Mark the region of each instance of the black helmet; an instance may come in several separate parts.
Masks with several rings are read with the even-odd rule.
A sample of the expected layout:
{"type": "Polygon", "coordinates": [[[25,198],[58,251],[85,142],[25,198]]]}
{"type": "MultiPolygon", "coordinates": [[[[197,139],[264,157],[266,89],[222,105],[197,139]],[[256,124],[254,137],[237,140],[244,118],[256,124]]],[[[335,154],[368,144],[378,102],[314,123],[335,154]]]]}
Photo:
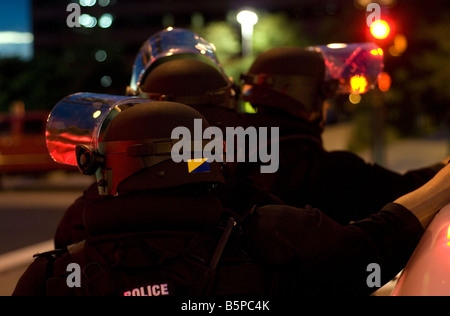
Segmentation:
{"type": "MultiPolygon", "coordinates": [[[[157,33],[150,37],[141,47],[136,57],[131,80],[130,85],[127,89],[127,94],[136,96],[145,95],[145,91],[143,91],[142,87],[148,75],[158,66],[166,62],[175,60],[184,59],[191,61],[196,60],[203,62],[214,68],[223,78],[227,85],[231,84],[215,54],[215,46],[192,31],[180,28],[168,28],[157,33]]],[[[160,92],[153,89],[149,92],[160,92]]]]}
{"type": "Polygon", "coordinates": [[[325,76],[325,64],[322,55],[318,52],[296,47],[281,47],[272,49],[263,53],[258,56],[246,74],[242,76],[243,83],[242,96],[243,100],[251,103],[257,107],[267,107],[282,110],[309,122],[316,122],[322,120],[322,109],[324,100],[333,94],[335,87],[324,80],[325,76]]]}
{"type": "Polygon", "coordinates": [[[323,101],[337,94],[355,93],[362,94],[375,87],[379,76],[384,66],[382,49],[373,43],[338,43],[304,48],[289,47],[274,48],[258,56],[246,75],[242,76],[244,86],[242,90],[242,98],[257,107],[264,107],[273,108],[284,111],[309,122],[322,122],[323,101]]]}
{"type": "Polygon", "coordinates": [[[236,110],[236,95],[231,83],[218,69],[205,62],[193,59],[173,59],[165,62],[152,69],[147,75],[140,88],[142,96],[155,100],[165,100],[178,102],[196,107],[205,106],[218,107],[231,110],[236,110]]]}
{"type": "MultiPolygon", "coordinates": [[[[113,119],[106,129],[103,140],[99,145],[99,151],[105,158],[103,169],[106,173],[112,172],[113,188],[117,183],[118,191],[131,191],[164,188],[196,183],[219,183],[223,181],[219,162],[211,162],[205,172],[190,172],[187,162],[174,163],[171,154],[172,147],[178,141],[171,139],[172,131],[178,127],[186,127],[194,136],[194,119],[201,119],[203,129],[207,128],[209,125],[200,113],[188,106],[179,103],[163,101],[156,101],[136,105],[122,112],[113,119]]],[[[191,141],[202,142],[202,139],[195,139],[191,141]]]]}
{"type": "MultiPolygon", "coordinates": [[[[102,95],[98,97],[91,94],[80,94],[63,99],[50,114],[47,130],[47,139],[48,147],[53,149],[52,157],[56,158],[63,163],[70,163],[73,159],[69,157],[75,155],[77,165],[84,174],[96,174],[100,195],[109,195],[131,191],[166,188],[195,183],[223,183],[220,163],[215,161],[208,162],[203,160],[199,163],[194,160],[194,164],[203,164],[204,168],[193,171],[191,161],[176,163],[172,156],[172,147],[180,140],[171,138],[173,130],[178,127],[184,127],[195,137],[201,138],[204,131],[209,125],[202,115],[191,107],[179,103],[163,101],[153,101],[135,98],[121,98],[119,105],[113,96],[102,95]],[[78,116],[73,110],[80,107],[84,109],[77,114],[87,114],[82,118],[77,117],[78,122],[67,118],[70,114],[78,116]],[[195,120],[201,120],[202,131],[195,131],[195,120]],[[86,122],[93,119],[92,112],[98,123],[94,125],[87,125],[86,122]],[[87,108],[87,100],[93,100],[87,108]]],[[[192,139],[192,142],[201,142],[202,150],[204,143],[202,139],[192,139]]]]}

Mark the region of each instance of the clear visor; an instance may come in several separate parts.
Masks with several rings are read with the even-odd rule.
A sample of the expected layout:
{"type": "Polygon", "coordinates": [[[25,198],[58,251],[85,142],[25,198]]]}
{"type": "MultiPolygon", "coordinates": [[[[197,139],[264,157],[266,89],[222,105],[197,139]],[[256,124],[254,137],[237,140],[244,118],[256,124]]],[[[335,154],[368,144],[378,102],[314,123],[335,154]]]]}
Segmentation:
{"type": "Polygon", "coordinates": [[[86,145],[96,149],[101,141],[102,135],[108,124],[115,116],[123,110],[138,103],[149,102],[151,101],[132,97],[117,96],[86,93],[77,93],[69,96],[60,101],[54,108],[50,114],[47,122],[46,131],[46,139],[47,147],[51,157],[58,163],[77,166],[77,161],[75,151],[76,145],[86,145]]]}
{"type": "Polygon", "coordinates": [[[175,28],[169,28],[155,34],[146,41],[141,48],[135,60],[130,87],[133,91],[137,91],[143,80],[147,70],[155,64],[155,62],[166,57],[178,55],[195,55],[208,61],[221,71],[226,78],[225,73],[215,54],[215,49],[214,45],[193,32],[185,29],[175,28]]]}
{"type": "Polygon", "coordinates": [[[332,44],[321,46],[308,47],[309,49],[320,52],[325,60],[326,70],[326,75],[325,80],[338,80],[339,82],[337,93],[364,93],[375,87],[377,83],[379,74],[382,72],[384,66],[383,55],[383,50],[374,43],[355,43],[351,44],[332,44]]]}

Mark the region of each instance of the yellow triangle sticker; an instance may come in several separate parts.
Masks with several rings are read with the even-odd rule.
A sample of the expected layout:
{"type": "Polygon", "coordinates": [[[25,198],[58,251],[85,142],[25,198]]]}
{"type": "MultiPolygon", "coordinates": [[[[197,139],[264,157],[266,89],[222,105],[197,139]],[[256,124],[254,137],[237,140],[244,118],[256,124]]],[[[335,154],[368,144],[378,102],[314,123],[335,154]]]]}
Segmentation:
{"type": "Polygon", "coordinates": [[[206,172],[210,171],[209,167],[209,163],[207,162],[208,158],[204,158],[202,159],[191,159],[187,161],[188,167],[188,171],[189,173],[198,172],[206,172]]]}

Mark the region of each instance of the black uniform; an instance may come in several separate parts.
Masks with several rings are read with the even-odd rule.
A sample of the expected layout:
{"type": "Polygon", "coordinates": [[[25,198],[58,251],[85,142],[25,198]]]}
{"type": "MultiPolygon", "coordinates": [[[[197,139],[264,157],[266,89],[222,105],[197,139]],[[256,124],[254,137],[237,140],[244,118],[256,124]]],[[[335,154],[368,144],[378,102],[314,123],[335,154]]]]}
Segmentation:
{"type": "MultiPolygon", "coordinates": [[[[338,223],[345,225],[352,221],[364,219],[377,212],[385,205],[401,196],[418,188],[430,180],[444,165],[440,163],[401,174],[374,164],[367,163],[354,153],[346,151],[326,151],[323,147],[321,139],[321,129],[292,118],[284,119],[279,117],[258,115],[258,116],[245,116],[240,123],[244,126],[260,126],[265,127],[280,126],[280,166],[278,172],[271,174],[261,174],[259,163],[228,163],[224,171],[227,182],[220,195],[223,205],[242,215],[255,205],[260,206],[271,204],[288,205],[301,208],[311,206],[320,210],[338,223]]],[[[90,200],[100,199],[95,182],[66,212],[57,229],[55,236],[55,247],[61,248],[84,239],[86,234],[82,218],[83,209],[90,200]]]]}
{"type": "Polygon", "coordinates": [[[80,249],[43,254],[30,266],[18,283],[13,295],[74,295],[78,294],[107,295],[206,295],[263,294],[282,295],[315,294],[338,295],[365,295],[375,291],[366,284],[368,264],[377,263],[381,267],[383,282],[387,282],[403,268],[424,231],[418,220],[400,205],[390,204],[372,217],[346,226],[340,225],[316,209],[302,209],[285,206],[266,206],[254,209],[243,217],[224,211],[219,200],[213,195],[197,187],[191,187],[178,190],[137,192],[90,202],[83,211],[84,224],[88,237],[80,249]],[[83,272],[81,287],[67,287],[68,263],[79,263],[83,272]],[[227,239],[226,231],[233,226],[226,225],[229,216],[234,216],[236,225],[227,239]]]}
{"type": "Polygon", "coordinates": [[[284,118],[280,116],[258,114],[245,116],[241,122],[242,126],[255,126],[280,127],[280,163],[279,170],[273,174],[261,174],[259,163],[238,163],[232,178],[233,184],[224,201],[229,207],[238,208],[245,199],[245,188],[250,182],[261,190],[270,193],[280,198],[280,203],[303,208],[308,205],[319,209],[333,219],[342,224],[346,224],[352,221],[363,219],[380,210],[383,206],[399,197],[416,189],[430,180],[444,165],[440,163],[427,167],[402,174],[391,171],[376,164],[369,164],[352,152],[344,151],[326,151],[323,147],[321,139],[321,131],[319,127],[294,118],[284,118]]]}

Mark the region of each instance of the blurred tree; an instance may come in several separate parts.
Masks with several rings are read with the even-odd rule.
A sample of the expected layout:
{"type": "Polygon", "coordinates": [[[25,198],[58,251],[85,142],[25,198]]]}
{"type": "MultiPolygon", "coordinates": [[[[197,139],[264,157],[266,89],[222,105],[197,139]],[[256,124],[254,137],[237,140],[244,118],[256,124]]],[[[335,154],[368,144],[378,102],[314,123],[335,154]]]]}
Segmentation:
{"type": "Polygon", "coordinates": [[[312,41],[302,30],[302,26],[299,21],[291,18],[287,13],[283,12],[276,13],[258,12],[259,17],[258,22],[255,26],[254,37],[254,49],[256,54],[261,53],[271,48],[283,46],[299,46],[301,47],[311,45],[312,41]]]}
{"type": "MultiPolygon", "coordinates": [[[[11,88],[16,85],[14,77],[18,74],[23,73],[26,67],[26,63],[18,59],[2,59],[0,62],[0,112],[4,112],[9,111],[9,106],[12,101],[21,99],[20,91],[15,91],[11,88]]],[[[22,96],[23,99],[23,93],[22,96]]]]}
{"type": "Polygon", "coordinates": [[[196,32],[209,41],[213,43],[216,48],[216,55],[224,68],[228,76],[232,77],[237,82],[242,71],[246,68],[247,64],[240,57],[241,48],[240,41],[240,37],[238,29],[234,28],[233,25],[225,21],[213,21],[199,28],[191,28],[196,32]]]}
{"type": "Polygon", "coordinates": [[[450,91],[449,87],[450,77],[450,37],[447,35],[450,34],[450,13],[445,13],[441,18],[436,20],[426,28],[418,29],[417,37],[429,43],[420,54],[412,57],[412,62],[421,74],[421,75],[412,79],[411,86],[415,94],[414,97],[420,94],[420,99],[423,104],[424,110],[432,115],[434,119],[439,119],[444,113],[448,113],[448,108],[450,104],[450,91]]]}
{"type": "MultiPolygon", "coordinates": [[[[423,134],[432,133],[444,125],[448,125],[449,120],[450,91],[447,84],[450,80],[450,39],[448,35],[450,31],[450,12],[443,7],[437,11],[420,6],[414,7],[414,3],[408,4],[408,20],[415,22],[408,25],[408,50],[400,57],[388,57],[386,66],[391,70],[393,78],[393,89],[386,94],[386,101],[389,108],[389,118],[392,124],[397,126],[402,135],[423,134]]],[[[405,11],[400,11],[405,15],[405,11]]]]}
{"type": "MultiPolygon", "coordinates": [[[[241,53],[241,41],[240,26],[236,20],[237,11],[229,14],[228,21],[213,21],[204,25],[192,27],[193,30],[215,45],[217,49],[216,53],[219,59],[229,76],[233,77],[235,80],[239,80],[240,74],[245,72],[250,66],[253,61],[254,57],[242,58],[241,53]]],[[[254,54],[256,55],[273,47],[286,46],[306,46],[311,44],[311,40],[302,32],[301,23],[291,18],[288,14],[283,12],[273,13],[258,11],[258,22],[255,26],[254,33],[254,54]]]]}
{"type": "Polygon", "coordinates": [[[67,64],[59,62],[59,58],[55,56],[39,55],[31,61],[26,62],[18,60],[5,59],[0,61],[0,110],[4,112],[9,110],[9,105],[16,100],[20,100],[24,102],[27,110],[40,109],[50,109],[71,89],[70,70],[67,64]]]}
{"type": "Polygon", "coordinates": [[[0,59],[0,112],[7,112],[11,103],[17,100],[23,101],[27,110],[51,110],[58,101],[70,94],[83,91],[100,93],[119,94],[125,93],[126,87],[129,83],[131,70],[124,66],[119,53],[109,50],[108,59],[104,62],[97,62],[94,57],[96,50],[90,49],[80,49],[66,48],[65,52],[57,55],[53,54],[37,53],[33,60],[27,62],[16,59],[0,59]],[[102,79],[108,78],[112,82],[102,83],[102,79]]]}
{"type": "Polygon", "coordinates": [[[231,25],[225,21],[213,21],[201,29],[197,31],[203,37],[209,41],[213,43],[216,48],[216,53],[220,61],[225,61],[231,59],[239,55],[241,48],[240,43],[239,32],[231,25]]]}

